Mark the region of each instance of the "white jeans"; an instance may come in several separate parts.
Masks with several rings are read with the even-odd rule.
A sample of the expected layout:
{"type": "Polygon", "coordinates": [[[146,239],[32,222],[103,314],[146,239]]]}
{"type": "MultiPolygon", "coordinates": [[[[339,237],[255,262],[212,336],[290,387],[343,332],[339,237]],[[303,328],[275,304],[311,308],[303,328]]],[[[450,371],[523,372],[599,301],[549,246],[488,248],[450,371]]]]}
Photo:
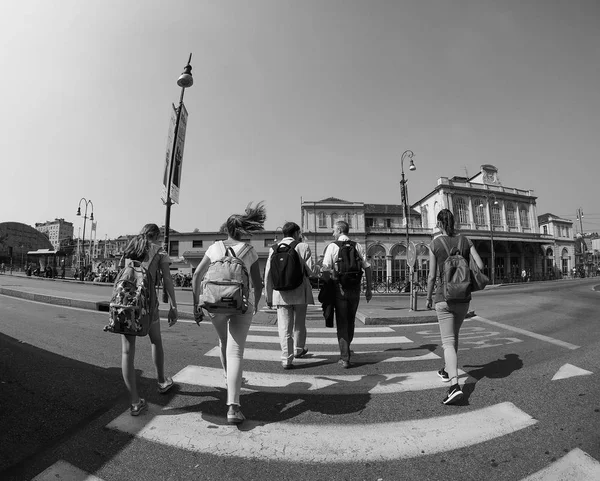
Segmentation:
{"type": "Polygon", "coordinates": [[[235,404],[240,406],[240,395],[242,380],[242,363],[245,344],[253,316],[253,307],[249,306],[248,310],[245,314],[237,315],[226,315],[220,314],[216,315],[212,318],[212,322],[216,330],[219,337],[220,356],[222,365],[226,374],[227,382],[227,405],[235,404]]]}
{"type": "Polygon", "coordinates": [[[306,327],[306,322],[307,304],[298,304],[296,305],[281,305],[277,306],[277,316],[278,328],[282,353],[281,358],[282,364],[291,364],[294,358],[294,354],[300,354],[305,346],[307,334],[306,327]]]}

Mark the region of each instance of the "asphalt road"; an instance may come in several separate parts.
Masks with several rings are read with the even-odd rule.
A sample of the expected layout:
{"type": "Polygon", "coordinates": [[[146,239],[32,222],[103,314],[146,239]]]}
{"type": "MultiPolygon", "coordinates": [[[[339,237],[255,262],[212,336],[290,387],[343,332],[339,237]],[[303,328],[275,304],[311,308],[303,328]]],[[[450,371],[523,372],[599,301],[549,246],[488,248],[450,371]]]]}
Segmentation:
{"type": "MultiPolygon", "coordinates": [[[[245,374],[249,384],[242,394],[242,409],[249,420],[239,428],[225,425],[225,394],[214,349],[217,340],[211,325],[182,322],[171,328],[163,324],[167,370],[179,378],[179,387],[166,396],[157,395],[148,339],[140,339],[136,361],[142,391],[152,406],[149,414],[132,419],[127,412],[128,402],[120,371],[120,339],[102,331],[107,313],[54,306],[0,296],[0,480],[29,480],[45,472],[53,480],[51,470],[78,469],[104,480],[163,479],[294,480],[399,480],[404,479],[521,480],[549,468],[559,474],[565,456],[585,452],[576,464],[591,470],[600,459],[600,355],[599,292],[593,290],[600,279],[503,287],[476,295],[471,306],[478,316],[466,322],[461,333],[459,367],[464,371],[465,399],[458,407],[440,404],[446,388],[434,373],[444,363],[436,324],[358,328],[354,345],[356,368],[342,371],[336,362],[334,333],[311,326],[307,344],[311,355],[292,371],[281,371],[278,360],[277,334],[271,326],[256,326],[246,347],[245,374]],[[566,378],[552,380],[560,371],[566,378]]],[[[572,478],[553,478],[545,474],[536,479],[587,479],[581,471],[572,478]]]]}

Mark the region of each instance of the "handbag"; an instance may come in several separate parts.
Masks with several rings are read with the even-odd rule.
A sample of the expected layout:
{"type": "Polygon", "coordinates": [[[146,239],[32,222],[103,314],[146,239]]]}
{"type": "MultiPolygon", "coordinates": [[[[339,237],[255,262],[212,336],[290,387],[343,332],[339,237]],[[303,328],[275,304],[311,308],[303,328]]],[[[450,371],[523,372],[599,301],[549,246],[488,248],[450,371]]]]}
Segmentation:
{"type": "Polygon", "coordinates": [[[479,268],[475,262],[471,258],[470,263],[471,287],[471,292],[474,292],[482,290],[490,283],[489,279],[479,268]]]}

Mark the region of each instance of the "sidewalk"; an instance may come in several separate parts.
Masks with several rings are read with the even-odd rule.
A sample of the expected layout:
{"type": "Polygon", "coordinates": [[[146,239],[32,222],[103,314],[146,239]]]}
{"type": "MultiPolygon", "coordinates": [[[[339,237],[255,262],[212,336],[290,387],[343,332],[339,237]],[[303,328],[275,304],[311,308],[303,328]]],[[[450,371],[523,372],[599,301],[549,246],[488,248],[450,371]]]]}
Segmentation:
{"type": "MultiPolygon", "coordinates": [[[[26,276],[21,273],[0,274],[0,294],[50,304],[108,312],[108,304],[112,291],[112,284],[87,282],[70,279],[50,279],[26,276]]],[[[434,311],[425,310],[425,297],[419,297],[416,311],[409,310],[409,294],[393,295],[377,295],[368,303],[362,298],[356,318],[365,325],[390,324],[406,324],[432,322],[438,321],[434,311]]],[[[191,288],[176,288],[176,294],[180,319],[193,320],[193,309],[191,288]]],[[[268,310],[263,306],[264,299],[261,303],[261,309],[255,316],[253,322],[257,324],[276,324],[275,310],[268,310]]],[[[314,309],[307,320],[307,325],[318,326],[324,325],[323,317],[314,315],[314,309]]],[[[168,305],[160,303],[160,316],[166,318],[168,311],[168,305]]],[[[317,295],[315,290],[315,300],[317,295]]]]}

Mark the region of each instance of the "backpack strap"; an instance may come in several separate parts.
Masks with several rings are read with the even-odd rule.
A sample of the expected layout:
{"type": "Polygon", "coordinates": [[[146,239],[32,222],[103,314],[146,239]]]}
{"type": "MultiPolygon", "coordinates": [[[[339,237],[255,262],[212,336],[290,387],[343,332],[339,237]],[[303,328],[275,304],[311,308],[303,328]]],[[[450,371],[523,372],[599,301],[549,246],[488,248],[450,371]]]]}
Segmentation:
{"type": "Polygon", "coordinates": [[[451,253],[449,245],[445,236],[443,236],[443,235],[439,237],[439,239],[447,253],[448,257],[452,256],[451,255],[451,253]]]}

